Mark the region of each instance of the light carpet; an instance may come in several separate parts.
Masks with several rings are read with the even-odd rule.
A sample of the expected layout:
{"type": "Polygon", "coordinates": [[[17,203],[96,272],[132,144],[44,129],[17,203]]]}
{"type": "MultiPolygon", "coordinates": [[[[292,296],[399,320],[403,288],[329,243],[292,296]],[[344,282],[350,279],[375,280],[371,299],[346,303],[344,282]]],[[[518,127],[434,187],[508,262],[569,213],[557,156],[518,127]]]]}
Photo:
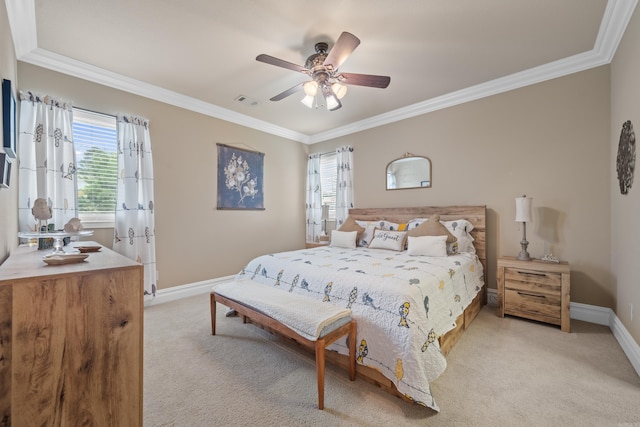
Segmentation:
{"type": "Polygon", "coordinates": [[[448,366],[443,375],[432,383],[432,391],[441,409],[439,413],[401,400],[360,379],[350,382],[346,371],[328,365],[325,380],[325,411],[318,410],[315,365],[312,355],[293,348],[283,340],[237,318],[226,318],[223,305],[218,308],[217,336],[210,335],[209,298],[206,294],[145,308],[144,369],[144,426],[532,426],[597,426],[640,427],[640,379],[607,327],[575,320],[571,322],[572,332],[567,334],[552,326],[515,318],[497,318],[494,307],[485,306],[447,358],[448,366]]]}

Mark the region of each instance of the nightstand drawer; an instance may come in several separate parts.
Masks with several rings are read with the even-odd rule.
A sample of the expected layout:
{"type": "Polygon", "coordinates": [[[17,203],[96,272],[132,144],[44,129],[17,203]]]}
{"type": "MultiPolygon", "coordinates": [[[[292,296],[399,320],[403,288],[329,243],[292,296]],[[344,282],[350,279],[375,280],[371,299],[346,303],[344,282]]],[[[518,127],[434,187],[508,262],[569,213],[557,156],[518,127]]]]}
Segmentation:
{"type": "Polygon", "coordinates": [[[560,294],[556,295],[551,295],[521,290],[506,289],[505,292],[504,310],[505,314],[511,314],[551,323],[559,324],[561,316],[561,299],[560,294]]]}
{"type": "Polygon", "coordinates": [[[554,273],[516,268],[505,268],[504,273],[505,275],[504,280],[505,290],[513,290],[536,294],[542,294],[560,297],[562,281],[560,273],[554,273]]]}

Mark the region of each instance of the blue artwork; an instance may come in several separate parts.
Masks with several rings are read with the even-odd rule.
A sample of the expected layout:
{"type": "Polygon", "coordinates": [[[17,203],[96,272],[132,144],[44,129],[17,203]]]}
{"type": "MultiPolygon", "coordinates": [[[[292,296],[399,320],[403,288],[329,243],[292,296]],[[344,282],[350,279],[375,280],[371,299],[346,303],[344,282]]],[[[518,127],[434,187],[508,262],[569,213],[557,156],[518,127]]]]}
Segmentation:
{"type": "Polygon", "coordinates": [[[217,209],[239,209],[264,210],[263,176],[264,162],[264,153],[246,150],[217,143],[218,171],[218,184],[217,209]]]}

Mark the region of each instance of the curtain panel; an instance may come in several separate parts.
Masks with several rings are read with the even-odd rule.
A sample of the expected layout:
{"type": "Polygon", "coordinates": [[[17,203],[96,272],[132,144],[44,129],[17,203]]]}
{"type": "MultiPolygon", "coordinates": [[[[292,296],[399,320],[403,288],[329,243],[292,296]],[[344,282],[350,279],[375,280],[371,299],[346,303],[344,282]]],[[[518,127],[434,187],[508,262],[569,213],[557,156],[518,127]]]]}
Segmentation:
{"type": "Polygon", "coordinates": [[[306,199],[306,242],[318,242],[322,231],[322,199],[320,169],[320,154],[316,153],[309,156],[307,168],[306,199]]]}
{"type": "Polygon", "coordinates": [[[73,117],[72,104],[47,96],[41,96],[31,92],[20,92],[20,114],[18,154],[20,159],[18,177],[19,184],[18,205],[19,229],[24,232],[37,231],[38,224],[31,211],[37,198],[45,199],[52,216],[46,223],[54,226],[56,230],[61,230],[68,221],[77,216],[76,163],[73,139],[73,117]]]}
{"type": "Polygon", "coordinates": [[[336,149],[337,157],[337,177],[336,200],[336,230],[346,221],[349,214],[349,209],[354,208],[353,181],[353,148],[350,146],[344,146],[336,149]]]}
{"type": "Polygon", "coordinates": [[[155,244],[154,189],[153,164],[148,120],[143,118],[121,115],[117,115],[117,148],[118,178],[113,250],[143,264],[144,270],[145,299],[150,299],[155,296],[157,289],[156,255],[155,244]]]}

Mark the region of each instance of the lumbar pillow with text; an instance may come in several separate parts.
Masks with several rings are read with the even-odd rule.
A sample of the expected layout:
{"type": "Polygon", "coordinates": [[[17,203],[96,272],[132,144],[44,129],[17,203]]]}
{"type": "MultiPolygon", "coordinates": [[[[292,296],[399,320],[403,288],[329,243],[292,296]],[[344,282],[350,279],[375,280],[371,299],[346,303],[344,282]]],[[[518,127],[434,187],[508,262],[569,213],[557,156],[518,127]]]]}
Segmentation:
{"type": "Polygon", "coordinates": [[[439,257],[443,257],[447,256],[447,242],[446,244],[447,236],[420,236],[418,237],[408,236],[408,255],[417,255],[439,257]]]}
{"type": "Polygon", "coordinates": [[[330,246],[334,247],[349,248],[356,248],[356,241],[357,231],[342,231],[334,230],[331,234],[331,239],[330,246]]]}
{"type": "Polygon", "coordinates": [[[405,246],[406,236],[407,233],[403,231],[397,231],[374,229],[373,237],[368,247],[378,249],[386,249],[398,251],[403,251],[405,246]]]}

